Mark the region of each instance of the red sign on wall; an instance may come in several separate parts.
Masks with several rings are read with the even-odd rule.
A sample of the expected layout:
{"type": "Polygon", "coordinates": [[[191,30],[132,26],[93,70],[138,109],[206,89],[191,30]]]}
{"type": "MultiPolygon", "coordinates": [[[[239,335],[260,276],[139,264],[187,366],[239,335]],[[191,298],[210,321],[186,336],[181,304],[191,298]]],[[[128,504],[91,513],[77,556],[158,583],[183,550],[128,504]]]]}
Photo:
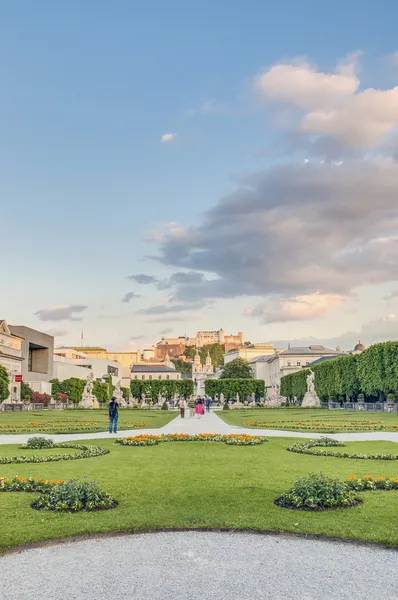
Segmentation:
{"type": "Polygon", "coordinates": [[[22,375],[15,375],[15,382],[17,382],[21,383],[22,381],[22,375]]]}

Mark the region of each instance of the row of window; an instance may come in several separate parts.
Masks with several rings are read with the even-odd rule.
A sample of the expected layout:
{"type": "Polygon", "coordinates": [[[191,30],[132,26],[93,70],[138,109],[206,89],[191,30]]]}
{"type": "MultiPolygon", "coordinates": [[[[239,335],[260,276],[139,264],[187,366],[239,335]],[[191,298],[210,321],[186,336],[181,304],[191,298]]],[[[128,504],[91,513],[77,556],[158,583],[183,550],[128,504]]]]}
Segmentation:
{"type": "MultiPolygon", "coordinates": [[[[297,361],[296,365],[299,366],[301,366],[301,362],[299,361],[297,361]]],[[[287,366],[291,366],[291,362],[289,361],[287,364],[287,366]]],[[[304,364],[308,365],[311,363],[308,361],[304,364]]]]}
{"type": "MultiPolygon", "coordinates": [[[[148,376],[148,380],[152,380],[154,376],[150,375],[148,376]]],[[[145,380],[147,376],[143,375],[141,377],[142,380],[145,380]]],[[[165,378],[167,380],[169,380],[170,376],[168,375],[166,375],[165,378]]],[[[160,374],[158,377],[158,380],[161,380],[162,378],[162,376],[160,374]]],[[[136,380],[140,377],[136,375],[134,377],[135,381],[136,380]]]]}

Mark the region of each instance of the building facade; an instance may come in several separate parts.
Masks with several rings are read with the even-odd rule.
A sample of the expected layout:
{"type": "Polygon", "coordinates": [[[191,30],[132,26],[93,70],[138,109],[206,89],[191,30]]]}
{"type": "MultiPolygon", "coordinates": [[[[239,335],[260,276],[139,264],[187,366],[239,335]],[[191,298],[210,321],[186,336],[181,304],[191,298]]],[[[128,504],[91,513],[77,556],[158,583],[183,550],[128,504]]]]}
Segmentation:
{"type": "Polygon", "coordinates": [[[108,352],[105,348],[97,347],[74,347],[67,349],[72,349],[81,352],[85,354],[87,358],[99,359],[103,359],[116,362],[123,367],[128,368],[133,364],[137,363],[141,361],[141,354],[140,350],[134,351],[108,352]]]}
{"type": "Polygon", "coordinates": [[[226,364],[237,358],[242,358],[248,361],[252,361],[251,360],[261,356],[271,356],[276,352],[275,348],[273,344],[255,344],[250,346],[238,348],[228,352],[224,353],[224,364],[226,364]]]}
{"type": "Polygon", "coordinates": [[[192,369],[192,377],[194,384],[195,394],[198,396],[205,396],[205,380],[214,376],[214,368],[212,364],[211,358],[209,352],[207,355],[206,360],[204,365],[202,365],[200,357],[198,350],[197,351],[193,362],[192,369]]]}
{"type": "Polygon", "coordinates": [[[7,371],[9,375],[9,397],[5,401],[20,402],[21,398],[21,386],[20,382],[15,380],[22,376],[22,363],[23,365],[22,348],[23,338],[17,335],[12,333],[10,328],[7,324],[5,320],[0,320],[0,363],[7,371]]]}
{"type": "Polygon", "coordinates": [[[53,364],[54,342],[54,337],[45,333],[23,326],[10,325],[10,329],[11,333],[23,338],[22,347],[22,356],[23,360],[22,367],[22,373],[23,381],[30,385],[37,382],[47,382],[53,378],[53,364]]]}
{"type": "Polygon", "coordinates": [[[165,364],[137,364],[131,366],[131,379],[134,380],[146,381],[155,380],[181,380],[181,375],[176,369],[165,364]]]}
{"type": "Polygon", "coordinates": [[[54,351],[53,362],[53,377],[62,381],[74,377],[81,379],[86,379],[89,373],[92,372],[95,380],[102,380],[110,375],[112,378],[112,383],[115,384],[122,381],[123,373],[123,367],[115,361],[109,359],[88,357],[82,352],[71,349],[59,348],[54,351]]]}
{"type": "Polygon", "coordinates": [[[304,368],[308,368],[315,361],[321,358],[328,357],[338,357],[346,354],[338,348],[334,350],[326,348],[320,345],[314,345],[307,347],[293,347],[276,353],[268,359],[269,373],[269,382],[272,387],[279,387],[283,376],[296,372],[304,368]]]}

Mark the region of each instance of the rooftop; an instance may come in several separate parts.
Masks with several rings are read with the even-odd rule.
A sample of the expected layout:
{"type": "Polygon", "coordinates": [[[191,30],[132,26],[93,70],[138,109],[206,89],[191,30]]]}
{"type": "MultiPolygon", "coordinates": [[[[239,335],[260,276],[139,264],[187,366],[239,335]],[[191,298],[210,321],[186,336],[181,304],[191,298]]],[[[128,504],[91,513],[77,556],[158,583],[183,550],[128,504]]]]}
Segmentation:
{"type": "Polygon", "coordinates": [[[346,354],[339,350],[335,350],[319,345],[312,345],[307,347],[292,347],[285,350],[279,354],[288,355],[332,355],[336,356],[346,354]]]}
{"type": "Polygon", "coordinates": [[[308,366],[311,367],[312,367],[322,363],[325,361],[337,358],[336,355],[332,355],[334,356],[325,356],[321,357],[314,361],[308,366]]]}
{"type": "Polygon", "coordinates": [[[150,365],[144,365],[138,364],[136,365],[132,365],[131,370],[132,373],[176,373],[177,371],[176,369],[169,367],[165,365],[158,365],[154,364],[150,365]]]}

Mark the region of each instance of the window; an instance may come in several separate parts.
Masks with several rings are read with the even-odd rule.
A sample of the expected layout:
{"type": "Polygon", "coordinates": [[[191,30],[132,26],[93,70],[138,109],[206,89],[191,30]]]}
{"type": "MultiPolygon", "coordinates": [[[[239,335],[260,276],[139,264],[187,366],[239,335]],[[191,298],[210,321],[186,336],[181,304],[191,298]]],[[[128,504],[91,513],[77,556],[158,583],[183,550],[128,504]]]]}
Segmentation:
{"type": "Polygon", "coordinates": [[[168,376],[167,374],[166,379],[169,380],[170,378],[169,374],[168,376]]]}
{"type": "Polygon", "coordinates": [[[160,376],[159,374],[158,379],[161,380],[162,378],[161,374],[160,376]]]}
{"type": "Polygon", "coordinates": [[[301,362],[299,361],[297,361],[297,366],[301,366],[301,362]]]}
{"type": "Polygon", "coordinates": [[[29,347],[28,364],[28,371],[30,372],[32,371],[33,353],[32,349],[30,348],[29,347]]]}
{"type": "Polygon", "coordinates": [[[308,360],[306,363],[306,365],[309,365],[310,364],[308,360]]]}
{"type": "Polygon", "coordinates": [[[152,380],[152,375],[149,375],[149,380],[152,380]]]}
{"type": "Polygon", "coordinates": [[[145,380],[145,375],[142,375],[142,380],[145,380]]]}
{"type": "Polygon", "coordinates": [[[137,380],[138,376],[136,375],[135,374],[134,379],[137,380]]]}
{"type": "Polygon", "coordinates": [[[287,364],[287,366],[291,366],[291,363],[290,360],[287,364]]]}

